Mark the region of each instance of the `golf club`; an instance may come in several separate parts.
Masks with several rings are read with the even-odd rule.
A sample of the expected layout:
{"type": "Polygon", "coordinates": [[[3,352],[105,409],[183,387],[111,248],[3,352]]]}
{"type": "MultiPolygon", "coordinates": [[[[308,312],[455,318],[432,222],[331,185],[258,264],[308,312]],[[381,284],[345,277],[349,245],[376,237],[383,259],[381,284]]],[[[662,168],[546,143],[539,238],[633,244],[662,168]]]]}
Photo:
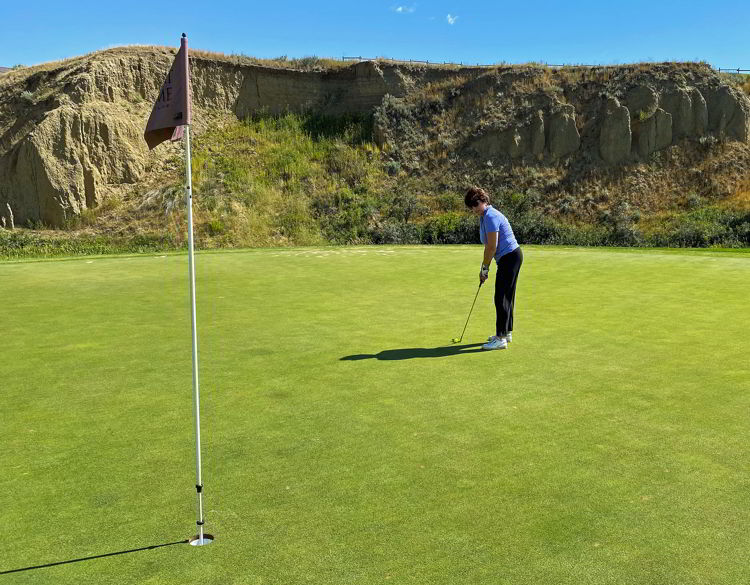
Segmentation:
{"type": "Polygon", "coordinates": [[[460,343],[462,340],[470,317],[477,298],[480,290],[481,290],[482,283],[480,283],[478,288],[468,316],[463,330],[460,338],[453,338],[451,343],[460,343]]]}

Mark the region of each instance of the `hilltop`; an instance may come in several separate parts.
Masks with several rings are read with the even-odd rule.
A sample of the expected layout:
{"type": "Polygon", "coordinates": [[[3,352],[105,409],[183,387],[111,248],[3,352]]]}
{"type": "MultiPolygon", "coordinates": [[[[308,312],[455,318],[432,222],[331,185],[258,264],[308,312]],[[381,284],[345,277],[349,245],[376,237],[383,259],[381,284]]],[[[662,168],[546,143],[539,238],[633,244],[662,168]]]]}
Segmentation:
{"type": "MultiPolygon", "coordinates": [[[[593,68],[552,68],[537,64],[472,67],[411,65],[382,61],[347,63],[313,58],[271,61],[196,51],[190,52],[194,110],[196,200],[202,246],[385,241],[471,241],[476,236],[461,212],[461,193],[470,182],[489,187],[529,241],[690,245],[747,245],[750,222],[746,221],[750,188],[750,100],[740,84],[700,63],[662,63],[593,68]],[[271,207],[292,197],[305,229],[290,229],[271,207]],[[676,238],[687,224],[695,235],[676,238]],[[265,197],[247,197],[248,192],[265,190],[265,197]],[[347,227],[331,217],[345,215],[347,227]],[[252,224],[265,235],[252,237],[252,224]]],[[[149,238],[163,245],[180,245],[169,233],[179,222],[180,155],[178,145],[164,145],[149,153],[141,136],[153,101],[176,50],[160,47],[121,47],[53,63],[7,71],[0,79],[0,225],[29,226],[54,237],[149,238]]]]}

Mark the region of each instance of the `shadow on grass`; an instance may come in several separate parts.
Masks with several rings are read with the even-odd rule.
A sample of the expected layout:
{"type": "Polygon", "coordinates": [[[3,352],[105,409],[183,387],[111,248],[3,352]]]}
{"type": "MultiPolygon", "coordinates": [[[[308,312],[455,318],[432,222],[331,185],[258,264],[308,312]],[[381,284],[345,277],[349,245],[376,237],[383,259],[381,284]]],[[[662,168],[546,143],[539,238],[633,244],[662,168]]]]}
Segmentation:
{"type": "Polygon", "coordinates": [[[376,354],[358,354],[342,357],[339,361],[355,361],[367,359],[375,359],[388,361],[393,360],[401,360],[423,358],[435,358],[469,354],[483,351],[479,342],[475,344],[455,345],[432,348],[411,348],[384,350],[376,354]]]}
{"type": "Polygon", "coordinates": [[[5,571],[0,571],[0,575],[15,573],[50,567],[67,564],[102,558],[155,549],[180,544],[187,544],[190,542],[188,538],[180,541],[150,546],[134,549],[92,556],[69,560],[50,563],[5,571]]]}

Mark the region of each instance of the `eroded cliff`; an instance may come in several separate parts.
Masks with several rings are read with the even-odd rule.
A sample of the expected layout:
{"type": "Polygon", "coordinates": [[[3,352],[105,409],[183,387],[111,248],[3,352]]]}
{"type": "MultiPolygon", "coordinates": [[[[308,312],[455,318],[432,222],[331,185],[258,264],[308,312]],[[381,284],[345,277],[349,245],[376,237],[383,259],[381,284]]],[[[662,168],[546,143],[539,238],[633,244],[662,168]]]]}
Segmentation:
{"type": "MultiPolygon", "coordinates": [[[[433,157],[426,165],[519,165],[579,169],[635,164],[684,141],[710,138],[747,144],[750,140],[750,99],[704,64],[655,64],[583,70],[555,70],[543,67],[453,68],[412,67],[378,62],[364,62],[326,70],[304,71],[276,68],[195,52],[190,57],[195,131],[199,133],[224,118],[241,119],[253,113],[315,110],[329,115],[375,112],[375,137],[381,146],[406,165],[433,157]]],[[[176,51],[144,46],[108,50],[54,64],[11,71],[0,78],[0,226],[42,223],[54,227],[114,194],[130,193],[146,182],[154,182],[176,152],[175,144],[148,151],[142,135],[149,111],[176,51]]]]}

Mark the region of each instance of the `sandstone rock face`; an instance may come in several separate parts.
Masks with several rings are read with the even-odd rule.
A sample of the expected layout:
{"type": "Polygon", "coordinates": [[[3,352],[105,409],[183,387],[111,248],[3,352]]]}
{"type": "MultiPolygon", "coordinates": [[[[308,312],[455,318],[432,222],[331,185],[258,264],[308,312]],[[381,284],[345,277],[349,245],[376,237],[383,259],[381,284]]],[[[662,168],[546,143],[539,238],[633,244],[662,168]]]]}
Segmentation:
{"type": "Polygon", "coordinates": [[[653,116],[656,111],[658,102],[658,97],[655,91],[650,86],[638,85],[630,89],[627,93],[625,98],[625,102],[629,110],[631,119],[645,119],[653,116]]]}
{"type": "MultiPolygon", "coordinates": [[[[32,104],[33,111],[23,111],[27,104],[0,105],[0,217],[14,215],[16,225],[40,221],[49,226],[60,226],[68,218],[98,204],[112,191],[123,185],[135,183],[143,177],[147,161],[163,159],[174,150],[163,146],[149,154],[142,137],[150,109],[173,59],[173,52],[162,50],[149,55],[121,54],[115,49],[94,59],[82,59],[80,64],[41,72],[27,79],[25,87],[32,91],[53,84],[59,96],[52,104],[32,104]]],[[[400,96],[419,83],[422,76],[438,81],[461,73],[447,70],[428,74],[419,70],[400,72],[397,67],[388,67],[386,74],[376,62],[361,62],[344,69],[327,72],[307,72],[231,63],[191,56],[190,67],[195,129],[201,130],[202,113],[219,111],[230,112],[241,119],[260,110],[275,114],[287,111],[301,112],[312,109],[329,114],[368,113],[381,103],[386,94],[400,96]]]]}
{"type": "Polygon", "coordinates": [[[690,96],[692,111],[692,128],[688,128],[687,133],[698,137],[702,136],[707,132],[708,126],[708,113],[706,101],[698,89],[692,87],[690,91],[690,96]]]}
{"type": "Polygon", "coordinates": [[[501,134],[500,140],[503,148],[509,155],[512,158],[517,158],[523,155],[529,147],[529,142],[526,132],[521,133],[520,129],[514,128],[501,134]]]}
{"type": "Polygon", "coordinates": [[[673,137],[672,128],[672,119],[671,115],[658,107],[653,117],[655,128],[655,143],[654,150],[657,151],[666,148],[672,144],[673,137]]]}
{"type": "Polygon", "coordinates": [[[276,114],[286,111],[303,111],[311,109],[323,109],[327,114],[363,113],[372,111],[382,100],[386,94],[403,95],[403,84],[395,77],[393,86],[388,84],[381,69],[373,62],[362,62],[344,70],[327,73],[319,72],[308,72],[257,67],[248,68],[239,72],[242,81],[230,107],[240,119],[252,113],[263,110],[276,114]]]}
{"type": "MultiPolygon", "coordinates": [[[[651,157],[654,153],[675,146],[689,148],[689,142],[709,132],[723,139],[749,141],[748,117],[750,99],[705,65],[658,64],[653,66],[625,66],[621,70],[589,71],[575,75],[528,69],[498,69],[462,85],[444,97],[439,109],[447,114],[443,119],[456,119],[466,130],[458,142],[468,156],[477,155],[480,160],[507,163],[522,157],[524,165],[567,165],[575,161],[577,169],[587,165],[631,165],[647,159],[659,164],[661,159],[651,157]],[[450,110],[454,101],[461,107],[464,93],[482,96],[481,100],[464,100],[473,106],[481,104],[476,112],[463,109],[450,110]]],[[[415,141],[406,139],[395,147],[416,152],[415,141]]],[[[407,98],[396,108],[394,119],[399,117],[410,102],[407,98]]],[[[411,112],[419,112],[418,108],[412,107],[411,112]]],[[[398,132],[393,135],[398,142],[398,132]]]]}
{"type": "Polygon", "coordinates": [[[537,158],[543,157],[545,146],[545,126],[543,112],[539,109],[533,117],[531,127],[531,153],[537,158]]]}
{"type": "Polygon", "coordinates": [[[665,92],[661,99],[662,108],[672,115],[674,139],[693,136],[702,136],[709,131],[731,139],[746,142],[750,139],[750,105],[747,98],[736,89],[725,86],[716,86],[701,88],[692,87],[688,88],[680,87],[665,92]]]}
{"type": "Polygon", "coordinates": [[[633,120],[631,124],[633,146],[640,158],[645,159],[654,152],[665,148],[672,144],[672,115],[659,108],[657,108],[652,116],[644,120],[633,120]]]}
{"type": "Polygon", "coordinates": [[[530,123],[520,126],[502,130],[490,130],[471,142],[470,149],[477,153],[480,157],[491,160],[507,158],[514,159],[529,155],[538,160],[544,157],[545,147],[552,160],[573,154],[580,146],[580,136],[576,127],[575,108],[570,105],[559,104],[546,122],[543,112],[539,110],[533,114],[530,123]]]}
{"type": "Polygon", "coordinates": [[[49,113],[37,127],[14,147],[7,156],[0,158],[0,195],[13,211],[17,222],[41,221],[50,226],[61,226],[66,219],[100,203],[108,193],[111,185],[134,183],[144,174],[146,147],[140,147],[141,128],[137,121],[125,116],[105,103],[88,103],[83,107],[63,106],[49,113]]]}
{"type": "Polygon", "coordinates": [[[565,105],[557,112],[551,116],[549,124],[549,149],[550,155],[554,158],[564,157],[576,151],[580,145],[580,136],[576,127],[575,114],[575,108],[571,105],[565,105]]]}
{"type": "Polygon", "coordinates": [[[624,161],[629,155],[631,148],[631,140],[630,115],[628,109],[620,104],[616,98],[611,97],[606,100],[603,110],[599,144],[600,157],[607,163],[612,164],[624,161]]]}
{"type": "MultiPolygon", "coordinates": [[[[190,61],[195,133],[200,134],[215,119],[243,118],[251,114],[314,111],[330,115],[375,112],[374,139],[380,146],[408,138],[414,143],[431,136],[424,120],[425,112],[451,112],[446,144],[458,144],[457,156],[465,151],[491,161],[558,165],[579,157],[583,164],[626,164],[648,158],[652,153],[710,133],[722,139],[750,142],[750,99],[707,67],[678,67],[673,64],[621,68],[614,72],[559,75],[536,68],[435,68],[364,62],[326,71],[302,71],[263,66],[247,61],[193,54],[190,61]],[[432,83],[436,89],[413,101],[408,95],[432,83]]],[[[152,105],[176,51],[159,48],[115,49],[19,73],[12,71],[0,76],[0,226],[40,221],[52,227],[151,176],[147,170],[178,153],[177,146],[164,145],[149,153],[141,136],[152,105]]]]}
{"type": "Polygon", "coordinates": [[[481,157],[491,161],[508,157],[512,159],[517,158],[522,156],[530,150],[530,142],[528,129],[518,128],[512,128],[502,131],[490,131],[478,139],[472,144],[472,148],[481,157]]]}
{"type": "Polygon", "coordinates": [[[727,86],[723,86],[705,93],[708,113],[708,128],[721,136],[745,142],[750,138],[750,106],[745,98],[736,90],[727,86]]]}
{"type": "Polygon", "coordinates": [[[655,117],[642,121],[634,121],[632,125],[632,146],[641,159],[645,159],[655,150],[656,138],[656,128],[655,117]]]}
{"type": "Polygon", "coordinates": [[[693,106],[693,96],[684,88],[678,87],[663,93],[660,100],[660,104],[663,110],[672,116],[673,134],[675,138],[680,138],[691,135],[695,126],[693,106]]]}

